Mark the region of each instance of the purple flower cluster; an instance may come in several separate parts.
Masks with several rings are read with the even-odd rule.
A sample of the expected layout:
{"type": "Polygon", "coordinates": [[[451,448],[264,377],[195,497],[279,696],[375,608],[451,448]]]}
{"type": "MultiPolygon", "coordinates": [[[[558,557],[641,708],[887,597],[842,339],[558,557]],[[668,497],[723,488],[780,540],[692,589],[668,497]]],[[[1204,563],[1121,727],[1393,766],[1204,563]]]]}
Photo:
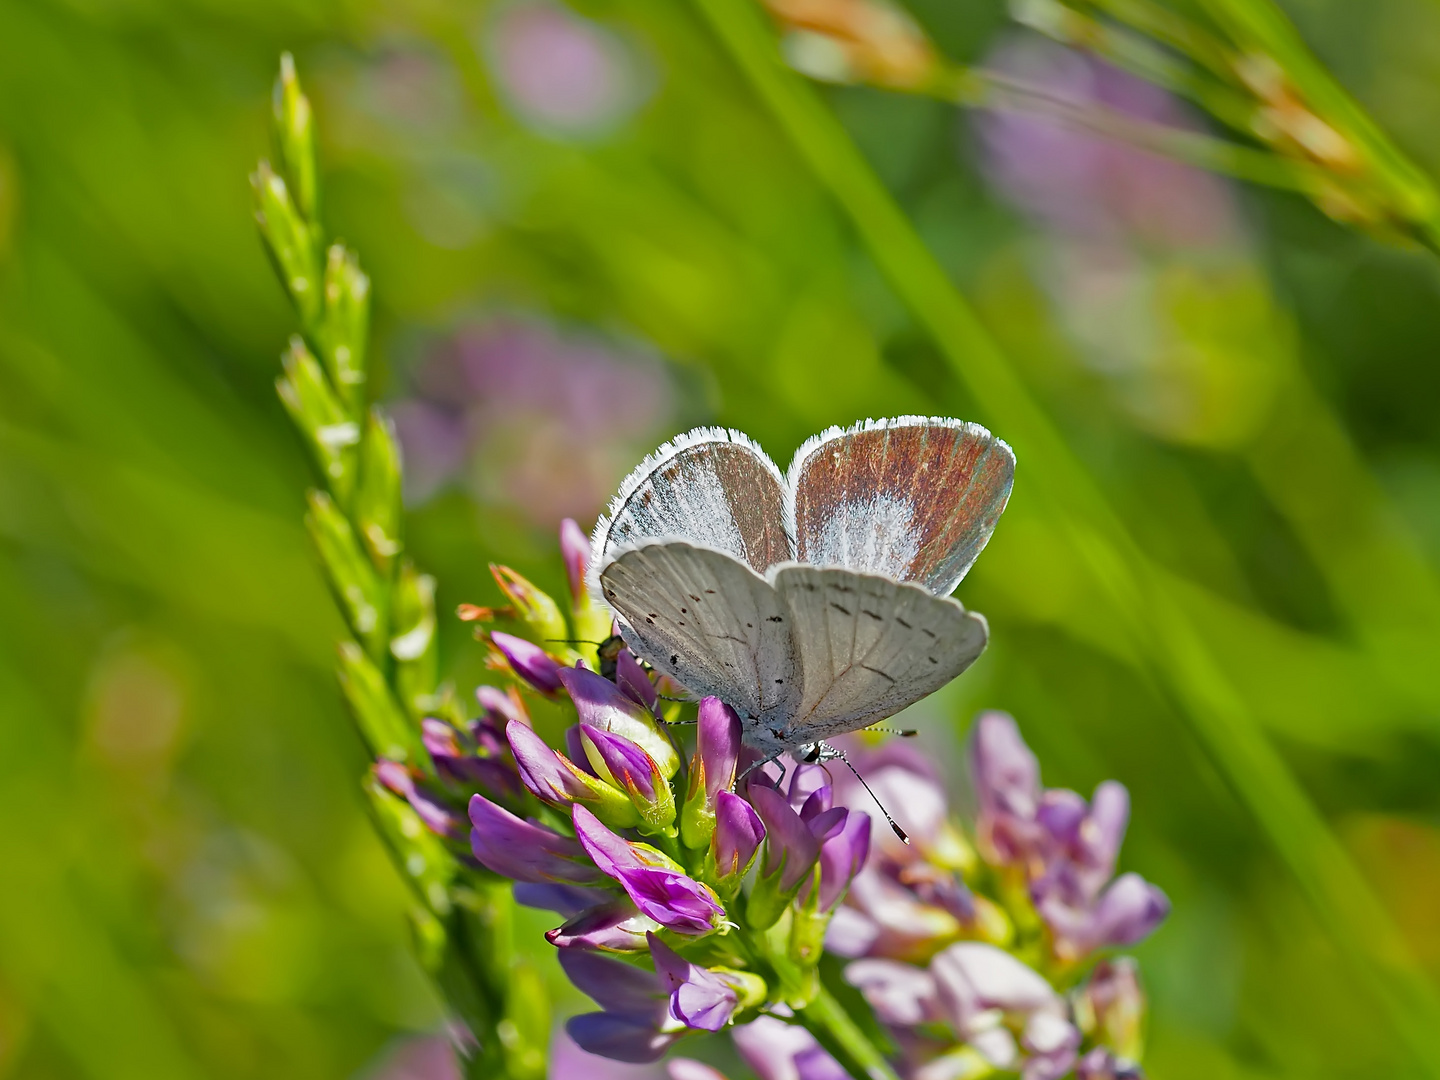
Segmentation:
{"type": "MultiPolygon", "coordinates": [[[[468,617],[509,623],[480,630],[511,685],[478,690],[478,718],[428,717],[422,731],[433,769],[380,761],[375,777],[410,803],[420,820],[478,871],[511,880],[518,902],[557,913],[561,923],[546,934],[570,980],[600,1006],[567,1022],[568,1035],[581,1050],[619,1062],[652,1063],[688,1033],[731,1029],[737,1050],[765,1080],[836,1080],[849,1074],[800,1021],[821,988],[817,965],[825,952],[850,960],[845,973],[901,1048],[898,1068],[910,1080],[936,1080],[1008,1069],[1028,1080],[1055,1080],[1072,1072],[1083,1080],[1137,1076],[1144,1000],[1133,961],[1094,957],[1144,937],[1167,913],[1165,896],[1134,874],[1112,877],[1128,817],[1128,795],[1119,783],[1103,783],[1089,802],[1072,792],[1042,788],[1037,763],[1009,716],[990,712],[976,722],[969,753],[979,814],[968,833],[953,817],[931,762],[902,743],[850,750],[870,789],[849,773],[785,759],[757,767],[735,710],[711,697],[692,707],[661,694],[652,675],[616,638],[585,592],[586,540],[571,521],[561,533],[571,598],[568,622],[556,603],[510,569],[495,568],[509,608],[468,610],[468,617]],[[872,826],[871,791],[891,810],[910,840],[872,826]],[[604,634],[592,668],[563,641],[604,634]]],[[[672,1077],[715,1079],[709,1066],[672,1058],[672,1077]]]]}
{"type": "Polygon", "coordinates": [[[495,577],[511,603],[506,609],[466,609],[470,620],[509,621],[484,631],[495,665],[511,678],[510,688],[481,687],[478,719],[428,718],[423,725],[434,773],[382,760],[376,778],[408,801],[425,824],[481,869],[513,881],[517,901],[558,913],[564,921],[547,934],[573,984],[596,999],[602,1010],[572,1018],[567,1031],[581,1049],[619,1061],[652,1062],[688,1031],[715,1031],[814,994],[827,923],[870,851],[870,818],[835,803],[834,788],[819,769],[794,769],[784,786],[759,769],[735,790],[746,761],[739,716],[719,699],[706,698],[694,712],[694,751],[686,756],[660,709],[669,707],[675,720],[688,706],[662,700],[652,674],[609,633],[609,621],[591,604],[584,585],[588,545],[577,526],[567,520],[560,534],[572,599],[568,624],[556,603],[514,571],[497,566],[495,577]],[[555,645],[587,634],[603,636],[593,671],[575,651],[555,645]]]}
{"type": "MultiPolygon", "coordinates": [[[[1038,764],[1009,715],[991,712],[976,720],[969,748],[972,783],[979,806],[972,843],[948,813],[946,797],[927,760],[901,744],[854,755],[876,796],[893,807],[912,844],[882,836],[829,928],[827,948],[852,960],[845,975],[896,1034],[915,1080],[935,1080],[998,1069],[1019,1072],[1025,1080],[1056,1080],[1073,1072],[1082,1080],[1137,1076],[1145,1001],[1133,960],[1100,960],[1069,995],[1059,991],[1096,952],[1141,941],[1163,920],[1170,907],[1163,893],[1133,873],[1111,879],[1128,818],[1128,793],[1118,782],[1102,783],[1089,803],[1072,791],[1042,788],[1038,764]]],[[[871,798],[857,782],[842,786],[840,798],[867,807],[871,798]]]]}

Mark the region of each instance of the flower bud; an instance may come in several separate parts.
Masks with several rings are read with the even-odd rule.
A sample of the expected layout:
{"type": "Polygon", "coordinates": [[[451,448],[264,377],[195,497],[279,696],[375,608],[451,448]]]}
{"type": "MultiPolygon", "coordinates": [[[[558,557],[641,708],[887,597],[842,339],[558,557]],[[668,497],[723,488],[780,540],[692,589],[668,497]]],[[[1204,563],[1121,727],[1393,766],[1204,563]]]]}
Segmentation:
{"type": "Polygon", "coordinates": [[[517,617],[538,641],[548,644],[563,644],[570,635],[561,609],[549,595],[511,568],[491,563],[490,569],[498,585],[513,605],[517,617]]]}
{"type": "Polygon", "coordinates": [[[601,642],[610,636],[611,614],[604,605],[594,602],[589,592],[587,580],[588,563],[591,555],[590,540],[574,520],[566,518],[562,523],[560,530],[560,546],[571,597],[571,613],[576,639],[584,641],[601,642]]]}
{"type": "Polygon", "coordinates": [[[710,851],[706,859],[707,876],[715,882],[720,894],[729,900],[736,896],[765,836],[765,829],[759,817],[745,800],[723,789],[717,796],[715,822],[710,851]]]}
{"type": "Polygon", "coordinates": [[[628,841],[612,832],[582,805],[576,805],[573,812],[577,838],[600,870],[620,884],[641,912],[672,931],[688,935],[703,935],[711,932],[721,924],[726,912],[711,889],[689,877],[678,865],[653,847],[628,841]]]}
{"type": "Polygon", "coordinates": [[[490,635],[490,640],[503,655],[511,670],[519,677],[535,689],[552,698],[562,686],[559,676],[561,665],[541,648],[524,639],[494,630],[490,635]]]}
{"type": "Polygon", "coordinates": [[[470,836],[472,851],[479,862],[496,873],[516,881],[532,883],[565,882],[579,884],[596,883],[605,880],[587,858],[580,844],[544,826],[524,821],[478,794],[470,799],[469,816],[473,827],[470,836]]]}
{"type": "MultiPolygon", "coordinates": [[[[765,854],[761,868],[748,899],[746,917],[752,929],[765,930],[777,921],[819,858],[820,844],[810,826],[797,815],[785,797],[773,789],[762,785],[750,785],[750,801],[765,826],[765,854]]],[[[837,814],[842,820],[846,811],[838,807],[821,815],[827,830],[832,826],[837,814]]]]}
{"type": "Polygon", "coordinates": [[[639,746],[655,761],[666,781],[678,772],[680,760],[674,745],[651,713],[598,673],[581,668],[559,668],[556,675],[574,702],[580,721],[598,729],[622,736],[639,746]]]}
{"type": "Polygon", "coordinates": [[[692,760],[688,789],[681,817],[681,839],[687,848],[702,848],[709,843],[716,827],[716,801],[719,793],[729,789],[734,780],[742,736],[741,722],[735,710],[715,697],[707,697],[700,703],[697,727],[697,750],[692,760]]]}
{"type": "Polygon", "coordinates": [[[641,818],[630,798],[618,789],[579,768],[569,759],[550,748],[535,732],[523,723],[512,721],[505,730],[522,781],[533,794],[552,805],[561,806],[577,803],[588,805],[597,816],[617,829],[640,825],[641,818]]]}
{"type": "Polygon", "coordinates": [[[578,727],[584,754],[599,778],[623,790],[630,799],[641,819],[640,829],[648,833],[667,833],[673,836],[676,811],[673,794],[667,779],[661,774],[658,766],[645,750],[622,736],[600,730],[581,723],[578,727]]]}

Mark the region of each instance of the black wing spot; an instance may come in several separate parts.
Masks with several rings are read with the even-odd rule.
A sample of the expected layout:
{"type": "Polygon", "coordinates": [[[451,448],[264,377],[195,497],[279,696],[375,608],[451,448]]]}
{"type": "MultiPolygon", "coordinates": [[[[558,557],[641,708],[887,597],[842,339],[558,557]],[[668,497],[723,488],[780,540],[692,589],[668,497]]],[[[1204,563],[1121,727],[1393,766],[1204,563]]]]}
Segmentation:
{"type": "Polygon", "coordinates": [[[646,621],[646,622],[652,625],[654,625],[654,619],[647,616],[646,621]]]}
{"type": "Polygon", "coordinates": [[[884,678],[893,685],[897,680],[882,670],[862,664],[860,667],[884,678]]]}
{"type": "Polygon", "coordinates": [[[937,635],[934,631],[928,628],[922,628],[922,632],[932,639],[936,639],[937,635]]]}
{"type": "Polygon", "coordinates": [[[691,600],[695,602],[701,602],[701,597],[693,594],[689,594],[691,600]]]}
{"type": "Polygon", "coordinates": [[[913,629],[913,625],[902,618],[898,617],[897,616],[896,621],[898,624],[906,629],[913,629]]]}
{"type": "Polygon", "coordinates": [[[818,587],[814,583],[805,582],[802,587],[808,592],[812,592],[816,591],[818,587]]]}
{"type": "Polygon", "coordinates": [[[678,620],[678,625],[682,626],[686,625],[685,621],[683,620],[678,620]]]}
{"type": "Polygon", "coordinates": [[[680,613],[684,614],[688,614],[688,609],[683,607],[680,608],[680,613]]]}
{"type": "Polygon", "coordinates": [[[836,584],[829,586],[838,592],[845,593],[850,593],[854,591],[853,587],[836,584]]]}
{"type": "Polygon", "coordinates": [[[747,623],[745,624],[747,629],[752,628],[753,628],[753,624],[751,623],[747,623]]]}
{"type": "Polygon", "coordinates": [[[771,617],[767,617],[767,621],[775,623],[779,623],[784,621],[782,616],[772,616],[771,617]]]}
{"type": "Polygon", "coordinates": [[[679,659],[678,654],[672,654],[670,658],[670,664],[673,666],[677,664],[679,659]]]}
{"type": "Polygon", "coordinates": [[[864,609],[863,608],[861,613],[877,621],[884,621],[882,616],[875,612],[864,609]]]}
{"type": "Polygon", "coordinates": [[[716,590],[709,589],[704,590],[707,595],[712,595],[716,594],[716,590]]]}
{"type": "Polygon", "coordinates": [[[775,682],[778,686],[779,685],[783,684],[784,680],[782,679],[776,679],[775,682]]]}
{"type": "Polygon", "coordinates": [[[852,612],[837,602],[831,601],[829,606],[839,611],[844,615],[849,616],[853,613],[852,612]]]}
{"type": "Polygon", "coordinates": [[[649,613],[649,618],[653,619],[659,617],[659,613],[649,613]]]}
{"type": "Polygon", "coordinates": [[[932,657],[927,657],[930,663],[934,664],[938,664],[940,662],[936,658],[932,657]]]}

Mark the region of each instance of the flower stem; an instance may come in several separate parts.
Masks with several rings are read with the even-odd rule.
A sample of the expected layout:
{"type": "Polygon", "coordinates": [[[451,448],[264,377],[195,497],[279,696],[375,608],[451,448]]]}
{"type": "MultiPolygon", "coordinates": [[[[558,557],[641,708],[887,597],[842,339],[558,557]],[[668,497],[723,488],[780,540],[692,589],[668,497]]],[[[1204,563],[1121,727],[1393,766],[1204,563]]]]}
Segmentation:
{"type": "Polygon", "coordinates": [[[823,1043],[829,1045],[838,1045],[848,1059],[861,1070],[855,1080],[899,1080],[897,1073],[873,1043],[826,988],[822,984],[814,999],[797,1014],[803,1025],[823,1043]]]}

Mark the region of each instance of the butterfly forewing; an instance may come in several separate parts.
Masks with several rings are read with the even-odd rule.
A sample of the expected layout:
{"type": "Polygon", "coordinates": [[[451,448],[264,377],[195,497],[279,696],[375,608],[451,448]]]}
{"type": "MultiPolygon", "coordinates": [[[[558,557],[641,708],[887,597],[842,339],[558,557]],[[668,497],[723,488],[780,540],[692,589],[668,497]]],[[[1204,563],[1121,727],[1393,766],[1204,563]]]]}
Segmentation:
{"type": "Polygon", "coordinates": [[[986,544],[1009,497],[1015,461],[1009,447],[980,426],[953,420],[908,417],[868,423],[847,431],[833,430],[811,440],[797,454],[788,476],[798,560],[817,566],[836,566],[918,583],[941,597],[952,592],[986,544]]]}
{"type": "Polygon", "coordinates": [[[622,636],[637,654],[699,696],[715,695],[735,707],[747,721],[763,724],[793,715],[801,691],[787,609],[769,583],[728,554],[678,541],[646,544],[620,553],[599,575],[604,597],[622,618],[622,636]]]}
{"type": "Polygon", "coordinates": [[[785,486],[778,468],[742,434],[718,429],[699,429],[661,448],[629,476],[596,531],[594,549],[600,563],[623,547],[657,539],[682,537],[706,547],[728,552],[762,573],[770,566],[794,558],[784,512],[785,486]]]}
{"type": "Polygon", "coordinates": [[[867,726],[888,717],[940,688],[966,669],[980,654],[988,638],[985,620],[953,600],[936,596],[919,587],[876,575],[791,564],[770,575],[790,613],[804,693],[783,739],[791,745],[802,745],[867,726]]]}

